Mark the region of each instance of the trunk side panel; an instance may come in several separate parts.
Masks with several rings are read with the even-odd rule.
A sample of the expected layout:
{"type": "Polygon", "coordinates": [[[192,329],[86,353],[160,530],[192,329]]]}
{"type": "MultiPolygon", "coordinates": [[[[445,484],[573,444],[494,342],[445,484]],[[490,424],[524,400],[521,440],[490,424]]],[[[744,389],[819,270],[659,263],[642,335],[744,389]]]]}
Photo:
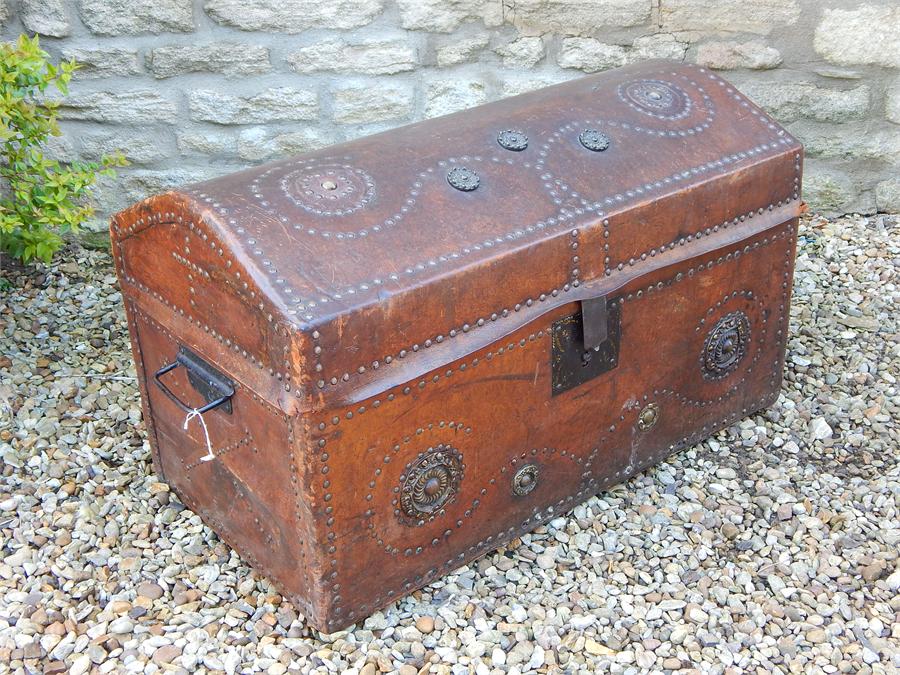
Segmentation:
{"type": "MultiPolygon", "coordinates": [[[[119,215],[111,226],[114,256],[122,287],[155,471],[172,486],[178,496],[246,560],[277,584],[305,615],[311,616],[319,591],[313,571],[319,566],[320,555],[309,510],[304,504],[299,470],[307,444],[307,425],[298,422],[297,411],[303,404],[303,388],[295,385],[302,368],[297,359],[302,336],[296,336],[281,323],[268,298],[261,294],[247,269],[219,241],[214,226],[201,222],[191,208],[178,198],[168,195],[149,200],[119,215]],[[159,389],[153,379],[158,369],[174,360],[180,346],[186,346],[236,384],[232,415],[215,408],[203,415],[215,460],[201,461],[207,450],[206,438],[198,418],[185,423],[186,414],[159,389]]],[[[180,367],[164,376],[166,383],[185,404],[198,407],[205,402],[180,367]]]]}
{"type": "MultiPolygon", "coordinates": [[[[196,417],[185,424],[186,416],[152,381],[155,371],[170,360],[184,341],[131,301],[129,312],[134,323],[134,334],[142,353],[142,381],[151,383],[145,389],[145,405],[155,441],[155,456],[165,478],[182,500],[247,561],[283,588],[306,614],[311,613],[312,582],[308,574],[310,549],[299,535],[303,527],[293,480],[295,463],[292,419],[236,381],[232,415],[215,408],[202,416],[215,459],[206,462],[207,446],[203,426],[196,417]]],[[[182,401],[197,407],[203,402],[189,382],[182,367],[165,375],[165,382],[182,401]]],[[[218,345],[210,339],[205,350],[194,348],[204,360],[214,365],[218,345]]]]}

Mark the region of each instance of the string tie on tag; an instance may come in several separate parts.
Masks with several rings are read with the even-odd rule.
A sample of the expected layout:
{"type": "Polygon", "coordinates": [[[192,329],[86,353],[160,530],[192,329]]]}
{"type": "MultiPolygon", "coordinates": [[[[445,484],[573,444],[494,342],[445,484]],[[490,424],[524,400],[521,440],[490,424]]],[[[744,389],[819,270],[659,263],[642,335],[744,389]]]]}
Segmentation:
{"type": "Polygon", "coordinates": [[[187,415],[184,421],[183,429],[187,430],[191,420],[195,418],[199,420],[204,433],[207,450],[207,454],[201,457],[199,461],[204,462],[211,461],[215,458],[210,439],[207,426],[202,414],[198,409],[194,408],[187,415]]]}

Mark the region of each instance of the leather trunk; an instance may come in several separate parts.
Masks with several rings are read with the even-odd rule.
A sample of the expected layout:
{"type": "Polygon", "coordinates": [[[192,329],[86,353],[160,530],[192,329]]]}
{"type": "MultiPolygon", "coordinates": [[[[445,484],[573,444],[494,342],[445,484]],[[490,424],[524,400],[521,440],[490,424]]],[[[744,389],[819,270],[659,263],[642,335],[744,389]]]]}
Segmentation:
{"type": "Polygon", "coordinates": [[[263,166],[147,199],[114,217],[111,228],[156,470],[187,504],[248,562],[278,585],[317,629],[334,632],[573,507],[577,503],[774,401],[780,390],[800,201],[801,145],[718,75],[701,68],[657,61],[611,71],[263,166]]]}

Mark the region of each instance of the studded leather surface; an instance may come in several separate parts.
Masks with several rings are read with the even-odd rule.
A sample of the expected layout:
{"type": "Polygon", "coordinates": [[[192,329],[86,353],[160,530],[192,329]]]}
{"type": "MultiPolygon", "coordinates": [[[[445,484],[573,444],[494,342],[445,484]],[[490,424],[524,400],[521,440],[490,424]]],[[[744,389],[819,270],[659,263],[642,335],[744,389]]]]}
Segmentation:
{"type": "MultiPolygon", "coordinates": [[[[482,263],[535,243],[566,235],[573,227],[597,226],[637,205],[752,166],[764,158],[786,153],[798,144],[716,74],[691,66],[652,62],[575,80],[547,89],[270,164],[190,187],[187,194],[233,237],[259,272],[276,280],[276,291],[298,321],[315,322],[430,283],[459,269],[479,277],[480,294],[487,288],[495,304],[502,302],[501,277],[482,263]],[[515,128],[528,137],[527,149],[510,152],[498,143],[498,133],[515,128]],[[453,189],[446,178],[458,168],[478,174],[477,189],[453,189]],[[608,137],[610,146],[601,152],[587,150],[580,140],[585,130],[608,137]]],[[[614,239],[606,256],[579,264],[577,277],[589,280],[631,256],[628,244],[614,239]]],[[[647,250],[667,244],[683,232],[680,222],[666,222],[640,234],[647,250]]],[[[560,282],[571,282],[571,257],[560,252],[551,262],[560,282]]],[[[630,240],[633,228],[647,229],[632,220],[610,225],[612,230],[630,240]]],[[[741,195],[734,195],[733,210],[741,212],[741,195]]],[[[790,198],[790,180],[781,199],[790,198]]]]}
{"type": "Polygon", "coordinates": [[[381,381],[388,370],[403,378],[489,343],[495,336],[479,328],[503,318],[499,332],[508,332],[570,298],[571,289],[592,281],[611,288],[667,259],[689,256],[709,223],[723,224],[758,209],[791,204],[795,213],[799,207],[798,143],[718,75],[696,66],[653,61],[604,73],[187,187],[178,196],[229,247],[286,321],[308,333],[318,329],[321,360],[310,354],[318,370],[294,376],[323,400],[352,400],[381,381]],[[512,128],[529,139],[525,150],[510,151],[500,144],[498,135],[512,128]],[[603,151],[589,150],[582,142],[585,135],[610,139],[603,151]],[[464,189],[453,188],[449,179],[465,176],[464,189]],[[357,346],[352,350],[341,349],[348,340],[357,346]]]}
{"type": "MultiPolygon", "coordinates": [[[[614,71],[254,169],[146,200],[117,216],[111,227],[155,465],[188,504],[251,564],[276,583],[316,627],[335,631],[572,507],[594,493],[770,403],[777,396],[786,341],[802,164],[801,146],[717,75],[695,67],[657,62],[614,71]],[[579,301],[602,296],[617,306],[620,340],[616,367],[557,395],[552,392],[553,324],[578,312],[579,301]],[[236,382],[233,413],[210,412],[215,461],[197,462],[204,449],[195,430],[183,430],[184,414],[153,386],[153,373],[171,360],[183,344],[236,382]]],[[[171,384],[186,401],[197,395],[178,372],[171,384]]]]}

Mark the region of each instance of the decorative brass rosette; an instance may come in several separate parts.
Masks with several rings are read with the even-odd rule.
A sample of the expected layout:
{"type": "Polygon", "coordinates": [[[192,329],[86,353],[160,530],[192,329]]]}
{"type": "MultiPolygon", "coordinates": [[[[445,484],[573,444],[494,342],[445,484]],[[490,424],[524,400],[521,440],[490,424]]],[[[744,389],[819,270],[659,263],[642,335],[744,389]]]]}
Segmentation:
{"type": "Polygon", "coordinates": [[[400,478],[399,493],[399,507],[395,512],[401,521],[408,525],[415,526],[422,525],[443,512],[443,508],[457,496],[464,471],[462,456],[455,448],[443,444],[439,444],[423,452],[413,461],[409,463],[400,478]]]}
{"type": "Polygon", "coordinates": [[[736,370],[739,364],[746,354],[751,334],[750,322],[746,314],[740,311],[735,311],[721,318],[707,335],[701,357],[701,366],[704,378],[713,380],[722,379],[736,370]]]}

